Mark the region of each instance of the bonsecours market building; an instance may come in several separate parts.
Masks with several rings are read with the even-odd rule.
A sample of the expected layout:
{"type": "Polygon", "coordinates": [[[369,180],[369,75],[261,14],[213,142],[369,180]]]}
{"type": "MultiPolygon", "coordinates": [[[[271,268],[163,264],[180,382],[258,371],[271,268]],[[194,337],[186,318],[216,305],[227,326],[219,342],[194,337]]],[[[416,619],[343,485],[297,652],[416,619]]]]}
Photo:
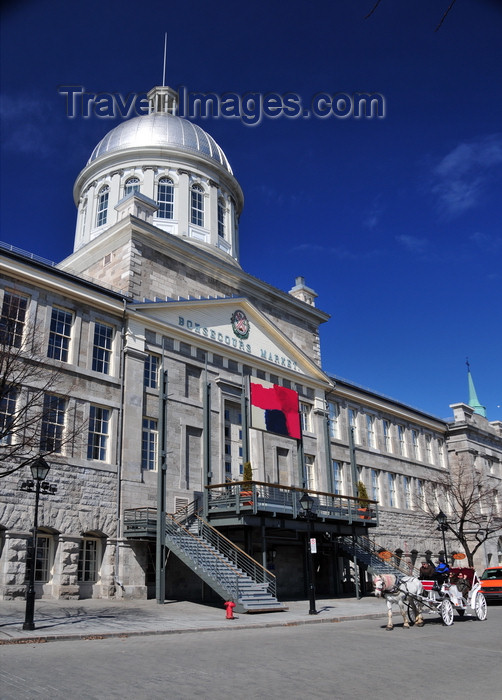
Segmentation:
{"type": "MultiPolygon", "coordinates": [[[[0,301],[2,329],[14,323],[19,341],[35,327],[42,352],[38,362],[60,373],[59,383],[42,399],[50,409],[41,424],[40,447],[51,440],[50,479],[59,490],[40,499],[35,580],[37,596],[63,598],[103,597],[219,599],[240,596],[243,609],[275,609],[285,599],[306,596],[308,584],[308,541],[315,540],[313,555],[317,595],[342,595],[365,583],[355,573],[359,563],[354,543],[369,537],[372,546],[414,560],[441,551],[443,542],[421,509],[424,488],[448,469],[451,454],[461,452],[497,479],[502,478],[502,422],[490,422],[471,402],[454,404],[452,421],[444,421],[326,373],[322,370],[319,328],[330,316],[316,306],[316,293],[298,276],[287,293],[246,273],[239,264],[239,224],[244,196],[222,149],[203,129],[176,115],[176,92],[162,86],[149,92],[150,113],[119,124],[98,143],[76,181],[73,193],[78,212],[73,253],[56,266],[4,244],[0,251],[1,278],[0,301]],[[356,484],[364,482],[370,502],[358,502],[356,484]],[[312,514],[301,506],[304,493],[311,495],[312,514]],[[64,442],[65,432],[73,429],[83,438],[64,442]]],[[[26,471],[3,478],[0,505],[0,597],[8,599],[25,595],[26,553],[33,523],[33,495],[17,488],[26,471]]],[[[502,539],[493,538],[479,553],[479,566],[502,561],[502,539]]],[[[27,393],[2,398],[0,417],[3,428],[27,393]]],[[[0,449],[9,450],[20,435],[4,435],[0,449]]],[[[26,393],[33,389],[38,379],[27,378],[26,393]]]]}

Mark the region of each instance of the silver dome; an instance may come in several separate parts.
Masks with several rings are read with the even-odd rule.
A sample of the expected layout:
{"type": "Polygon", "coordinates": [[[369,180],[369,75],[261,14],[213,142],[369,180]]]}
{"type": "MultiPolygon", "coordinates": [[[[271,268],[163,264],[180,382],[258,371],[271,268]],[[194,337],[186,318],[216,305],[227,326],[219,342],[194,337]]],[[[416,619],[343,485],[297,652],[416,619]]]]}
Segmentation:
{"type": "Polygon", "coordinates": [[[151,147],[166,148],[173,147],[190,152],[198,153],[216,162],[232,174],[232,169],[223,151],[211,136],[198,126],[185,119],[167,113],[153,113],[125,121],[110,131],[95,147],[87,164],[88,165],[103,155],[124,149],[151,147]]]}

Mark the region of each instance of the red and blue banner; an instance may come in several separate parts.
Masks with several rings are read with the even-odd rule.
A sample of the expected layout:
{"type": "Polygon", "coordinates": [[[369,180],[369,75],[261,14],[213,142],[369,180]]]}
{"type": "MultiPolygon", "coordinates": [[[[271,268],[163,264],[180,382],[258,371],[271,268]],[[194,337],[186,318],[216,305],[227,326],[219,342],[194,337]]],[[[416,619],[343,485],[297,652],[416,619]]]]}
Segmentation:
{"type": "Polygon", "coordinates": [[[269,382],[253,379],[250,383],[251,427],[301,440],[301,431],[299,409],[299,399],[296,391],[269,382]]]}

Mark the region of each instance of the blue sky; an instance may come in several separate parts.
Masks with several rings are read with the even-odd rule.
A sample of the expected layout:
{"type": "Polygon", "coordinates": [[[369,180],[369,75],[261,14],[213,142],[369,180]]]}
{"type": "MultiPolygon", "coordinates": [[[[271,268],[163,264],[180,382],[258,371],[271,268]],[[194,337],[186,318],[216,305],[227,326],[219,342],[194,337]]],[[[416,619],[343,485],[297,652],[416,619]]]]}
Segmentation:
{"type": "Polygon", "coordinates": [[[229,2],[145,0],[139,5],[91,0],[81,3],[53,0],[4,3],[2,23],[2,127],[1,240],[52,260],[60,260],[72,251],[76,212],[72,197],[73,182],[98,141],[117,123],[110,119],[68,119],[58,85],[83,85],[89,92],[144,92],[162,81],[164,31],[169,33],[167,84],[205,92],[296,92],[306,104],[316,93],[378,92],[386,98],[386,116],[382,119],[264,119],[258,126],[245,126],[237,119],[208,119],[198,121],[223,147],[246,196],[240,229],[241,263],[248,272],[287,291],[299,274],[319,293],[317,305],[333,317],[321,330],[324,369],[446,419],[451,415],[449,403],[468,400],[465,358],[469,357],[477,392],[490,420],[502,420],[502,218],[501,214],[502,172],[502,3],[496,0],[458,0],[439,31],[434,31],[451,0],[383,0],[367,20],[375,0],[229,2]]]}

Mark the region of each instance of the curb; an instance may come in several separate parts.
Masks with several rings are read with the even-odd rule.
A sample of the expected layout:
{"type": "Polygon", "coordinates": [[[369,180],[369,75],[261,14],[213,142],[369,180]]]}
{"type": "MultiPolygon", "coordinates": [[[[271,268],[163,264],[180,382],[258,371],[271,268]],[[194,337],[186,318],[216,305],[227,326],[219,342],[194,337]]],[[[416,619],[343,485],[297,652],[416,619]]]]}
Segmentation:
{"type": "Polygon", "coordinates": [[[9,639],[0,639],[0,645],[29,644],[35,644],[59,641],[91,641],[112,638],[124,638],[146,636],[169,635],[189,633],[210,632],[274,628],[281,627],[291,627],[315,624],[340,623],[347,621],[354,621],[366,619],[379,619],[386,618],[388,614],[369,613],[367,614],[336,617],[332,618],[299,620],[284,622],[269,622],[260,624],[244,625],[233,625],[226,627],[216,626],[161,630],[150,630],[123,632],[114,632],[71,634],[42,635],[35,637],[20,637],[9,639]]]}

